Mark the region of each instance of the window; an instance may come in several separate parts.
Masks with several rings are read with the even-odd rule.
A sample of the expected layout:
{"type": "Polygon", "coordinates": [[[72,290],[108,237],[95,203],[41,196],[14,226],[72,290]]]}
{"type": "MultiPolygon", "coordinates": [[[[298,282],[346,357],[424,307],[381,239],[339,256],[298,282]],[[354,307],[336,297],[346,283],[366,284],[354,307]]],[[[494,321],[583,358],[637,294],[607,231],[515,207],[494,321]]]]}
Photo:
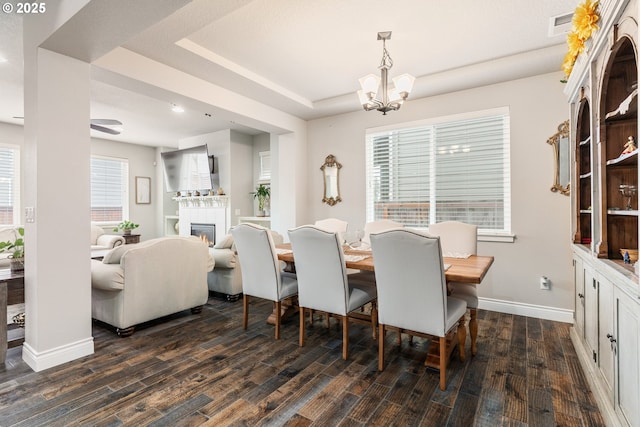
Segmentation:
{"type": "Polygon", "coordinates": [[[20,214],[19,210],[20,202],[19,198],[20,190],[19,180],[20,168],[20,152],[18,148],[8,145],[0,145],[0,224],[5,225],[18,225],[20,221],[20,214]]]}
{"type": "Polygon", "coordinates": [[[91,220],[94,222],[120,222],[128,217],[128,164],[127,160],[114,158],[91,156],[91,220]]]}
{"type": "Polygon", "coordinates": [[[411,227],[426,228],[431,223],[454,220],[478,225],[479,233],[488,234],[511,234],[510,205],[509,136],[510,132],[508,109],[502,108],[488,111],[424,122],[403,128],[369,130],[366,135],[367,220],[390,219],[411,227]]]}

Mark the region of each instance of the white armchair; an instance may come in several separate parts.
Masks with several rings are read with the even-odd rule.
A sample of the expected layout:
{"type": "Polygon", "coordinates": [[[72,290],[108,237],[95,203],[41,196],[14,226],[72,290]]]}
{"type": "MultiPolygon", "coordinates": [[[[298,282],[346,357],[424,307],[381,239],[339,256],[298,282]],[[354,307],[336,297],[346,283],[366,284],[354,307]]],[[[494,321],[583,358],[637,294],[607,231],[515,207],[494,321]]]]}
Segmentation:
{"type": "Polygon", "coordinates": [[[251,296],[270,300],[275,302],[276,306],[275,339],[280,339],[281,309],[281,301],[298,293],[297,280],[295,274],[288,273],[281,271],[272,235],[269,229],[249,223],[245,223],[234,227],[231,231],[234,239],[242,269],[243,313],[243,329],[247,329],[248,321],[249,300],[251,296]]]}
{"type": "Polygon", "coordinates": [[[447,355],[446,336],[458,325],[458,334],[460,357],[464,361],[464,341],[465,329],[460,323],[466,311],[466,304],[463,300],[447,297],[445,273],[439,239],[409,229],[397,229],[370,235],[375,265],[375,271],[378,294],[379,338],[379,371],[384,370],[384,352],[385,332],[388,327],[399,328],[398,334],[404,331],[413,335],[439,337],[440,358],[439,363],[441,389],[446,390],[446,370],[448,359],[447,355]]]}
{"type": "Polygon", "coordinates": [[[136,244],[120,246],[107,253],[102,261],[91,260],[92,308],[92,317],[115,327],[119,336],[128,336],[134,332],[135,325],[188,309],[195,313],[199,313],[208,299],[207,274],[213,267],[214,262],[205,243],[194,237],[163,237],[136,244]]]}
{"type": "Polygon", "coordinates": [[[339,233],[338,234],[341,243],[345,242],[344,241],[344,236],[347,231],[348,227],[348,222],[335,218],[325,218],[327,219],[317,220],[314,225],[318,228],[326,231],[339,233]]]}
{"type": "Polygon", "coordinates": [[[298,280],[298,295],[300,311],[300,326],[299,345],[304,346],[305,330],[305,309],[317,310],[336,315],[341,318],[343,326],[343,360],[348,359],[348,340],[349,320],[360,320],[348,315],[371,301],[372,307],[370,322],[375,335],[377,322],[376,295],[376,288],[365,282],[359,282],[356,275],[347,275],[345,261],[338,233],[325,231],[313,226],[303,226],[289,231],[289,236],[293,250],[296,272],[298,280]]]}
{"type": "MultiPolygon", "coordinates": [[[[477,254],[477,226],[456,221],[446,221],[430,225],[429,230],[430,234],[440,237],[443,254],[443,256],[456,257],[466,257],[477,254]]],[[[477,312],[479,301],[476,285],[471,283],[449,282],[448,287],[450,292],[450,296],[464,300],[466,302],[470,312],[469,330],[471,339],[471,351],[472,355],[477,354],[477,335],[478,331],[477,312]]]]}
{"type": "Polygon", "coordinates": [[[112,249],[115,247],[125,244],[125,240],[123,236],[106,234],[103,228],[92,224],[91,227],[91,250],[101,250],[112,249]]]}
{"type": "Polygon", "coordinates": [[[372,233],[376,233],[396,228],[402,228],[404,224],[390,220],[384,219],[365,223],[364,229],[364,235],[362,241],[368,245],[370,245],[370,236],[372,233]]]}

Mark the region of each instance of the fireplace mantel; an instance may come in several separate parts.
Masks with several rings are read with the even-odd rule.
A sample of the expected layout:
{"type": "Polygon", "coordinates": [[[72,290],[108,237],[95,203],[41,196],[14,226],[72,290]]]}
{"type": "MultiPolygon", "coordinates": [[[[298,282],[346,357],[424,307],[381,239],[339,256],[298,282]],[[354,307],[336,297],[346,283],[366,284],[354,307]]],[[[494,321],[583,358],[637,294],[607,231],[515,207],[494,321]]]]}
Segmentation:
{"type": "Polygon", "coordinates": [[[228,233],[230,225],[230,196],[225,195],[223,196],[189,196],[173,197],[172,199],[178,202],[179,208],[179,230],[178,234],[181,236],[189,236],[191,233],[191,223],[206,223],[215,224],[216,241],[220,241],[228,233]]]}
{"type": "Polygon", "coordinates": [[[178,202],[180,207],[207,207],[226,208],[229,203],[229,196],[210,196],[187,196],[173,197],[172,199],[178,202]]]}

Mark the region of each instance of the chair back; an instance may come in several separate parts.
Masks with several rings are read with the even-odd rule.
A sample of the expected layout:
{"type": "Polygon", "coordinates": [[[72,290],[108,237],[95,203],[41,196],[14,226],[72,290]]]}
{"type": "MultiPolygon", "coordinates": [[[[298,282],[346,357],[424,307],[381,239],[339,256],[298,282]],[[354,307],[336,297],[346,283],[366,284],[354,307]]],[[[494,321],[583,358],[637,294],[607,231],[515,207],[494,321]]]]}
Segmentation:
{"type": "Polygon", "coordinates": [[[269,229],[255,224],[244,223],[235,227],[231,230],[238,254],[241,269],[243,293],[249,295],[274,301],[280,301],[280,292],[282,285],[279,264],[272,236],[269,229]]]}
{"type": "Polygon", "coordinates": [[[348,226],[348,222],[339,219],[333,218],[326,218],[328,219],[319,220],[315,222],[315,226],[320,229],[331,232],[335,232],[338,233],[341,244],[344,240],[344,235],[347,231],[348,226]]]}
{"type": "Polygon", "coordinates": [[[362,241],[370,245],[370,234],[397,228],[402,228],[404,225],[398,222],[386,219],[384,219],[365,223],[364,229],[364,236],[362,241]]]}
{"type": "Polygon", "coordinates": [[[288,231],[293,252],[298,283],[298,299],[301,307],[314,309],[341,315],[347,315],[348,282],[344,257],[338,233],[326,231],[314,226],[306,225],[288,231]]]}
{"type": "Polygon", "coordinates": [[[370,235],[375,268],[376,283],[378,295],[378,317],[380,324],[398,327],[428,334],[442,336],[446,333],[447,303],[446,282],[439,238],[429,236],[420,232],[407,229],[394,229],[370,235]]]}
{"type": "Polygon", "coordinates": [[[457,221],[446,221],[429,225],[429,234],[440,237],[443,256],[460,257],[477,254],[477,226],[457,221]]]}

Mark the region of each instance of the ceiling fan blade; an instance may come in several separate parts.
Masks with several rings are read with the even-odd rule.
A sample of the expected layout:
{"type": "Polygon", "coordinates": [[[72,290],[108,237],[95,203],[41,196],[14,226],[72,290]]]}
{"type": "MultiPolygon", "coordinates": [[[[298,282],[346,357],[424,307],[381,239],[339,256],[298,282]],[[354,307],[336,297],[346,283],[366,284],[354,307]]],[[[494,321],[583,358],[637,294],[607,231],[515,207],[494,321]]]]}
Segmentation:
{"type": "Polygon", "coordinates": [[[98,131],[114,135],[119,135],[120,133],[120,131],[119,131],[102,126],[97,125],[92,123],[91,125],[90,123],[90,128],[95,130],[98,131]]]}
{"type": "Polygon", "coordinates": [[[91,119],[90,122],[95,125],[107,125],[118,126],[123,125],[121,124],[123,123],[118,120],[112,119],[91,119]]]}

